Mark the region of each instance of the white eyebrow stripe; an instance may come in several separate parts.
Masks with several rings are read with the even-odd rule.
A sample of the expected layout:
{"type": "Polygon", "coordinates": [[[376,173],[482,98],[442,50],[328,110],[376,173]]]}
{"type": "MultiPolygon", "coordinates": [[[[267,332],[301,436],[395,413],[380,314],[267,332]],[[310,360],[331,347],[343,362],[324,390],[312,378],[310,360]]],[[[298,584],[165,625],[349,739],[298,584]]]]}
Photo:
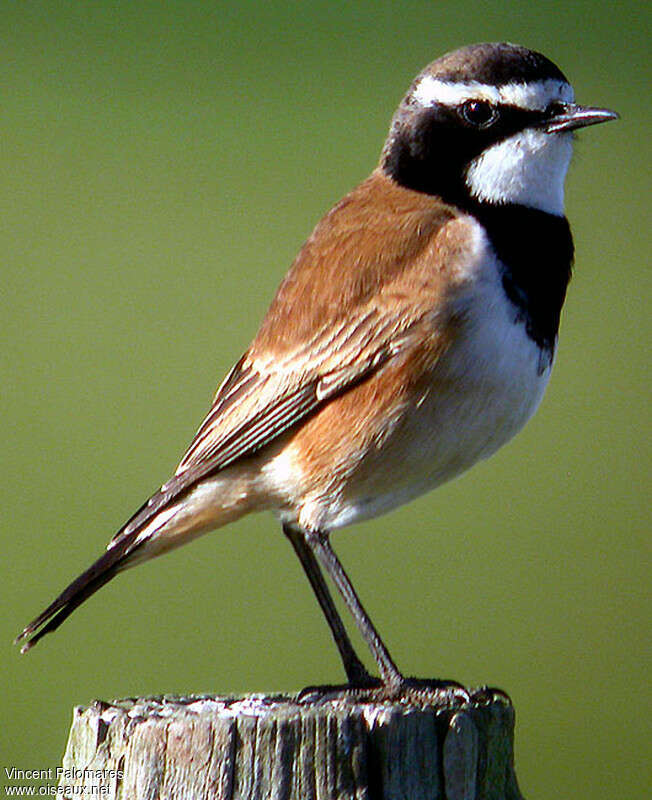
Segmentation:
{"type": "Polygon", "coordinates": [[[494,103],[503,103],[531,110],[542,110],[552,101],[573,102],[574,96],[572,87],[564,81],[550,79],[529,83],[509,83],[498,87],[474,81],[466,83],[453,83],[440,80],[430,75],[426,75],[419,81],[412,94],[415,101],[425,107],[440,104],[452,106],[458,105],[470,99],[479,99],[494,103]]]}

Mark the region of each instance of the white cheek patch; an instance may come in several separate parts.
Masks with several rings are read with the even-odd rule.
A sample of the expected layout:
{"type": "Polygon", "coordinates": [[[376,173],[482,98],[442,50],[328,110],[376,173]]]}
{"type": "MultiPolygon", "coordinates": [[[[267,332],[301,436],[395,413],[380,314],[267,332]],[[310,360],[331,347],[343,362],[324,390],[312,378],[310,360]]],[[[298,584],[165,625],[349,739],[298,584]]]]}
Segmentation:
{"type": "Polygon", "coordinates": [[[498,143],[489,148],[471,162],[466,175],[466,182],[471,194],[480,200],[498,203],[515,203],[542,210],[555,215],[564,215],[564,182],[572,153],[572,139],[571,135],[553,136],[536,129],[528,129],[498,143]]]}
{"type": "Polygon", "coordinates": [[[528,83],[509,83],[498,87],[473,81],[466,83],[453,83],[440,80],[430,75],[426,75],[419,82],[412,93],[413,99],[425,108],[438,104],[453,106],[459,105],[470,99],[484,100],[496,104],[506,104],[529,110],[544,110],[552,101],[565,102],[574,102],[574,93],[572,87],[566,82],[552,79],[528,83]]]}
{"type": "MultiPolygon", "coordinates": [[[[480,200],[498,203],[517,203],[558,215],[564,214],[564,182],[572,151],[572,137],[568,135],[550,135],[540,129],[528,128],[488,148],[472,161],[466,172],[466,183],[472,195],[480,200]]],[[[413,100],[427,108],[438,104],[455,108],[469,100],[483,100],[496,105],[508,105],[525,110],[542,111],[553,102],[569,103],[574,101],[574,91],[566,81],[550,79],[533,82],[515,82],[497,86],[479,82],[455,83],[440,80],[431,75],[425,75],[417,84],[412,93],[413,100]]]]}

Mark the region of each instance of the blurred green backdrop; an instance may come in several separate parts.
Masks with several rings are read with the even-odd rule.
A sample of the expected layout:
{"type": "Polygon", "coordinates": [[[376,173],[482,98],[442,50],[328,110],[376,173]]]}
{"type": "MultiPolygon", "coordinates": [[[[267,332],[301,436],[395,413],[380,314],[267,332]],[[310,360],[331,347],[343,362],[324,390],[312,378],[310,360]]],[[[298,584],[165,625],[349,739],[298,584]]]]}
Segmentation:
{"type": "Polygon", "coordinates": [[[498,685],[510,692],[517,710],[516,766],[525,797],[634,798],[649,792],[649,549],[649,227],[649,5],[635,2],[313,2],[0,3],[2,268],[3,562],[0,661],[4,702],[0,741],[0,768],[42,768],[59,765],[74,704],[135,694],[287,690],[342,678],[336,653],[296,559],[271,517],[253,517],[121,577],[100,592],[26,659],[10,648],[12,636],[72,578],[98,556],[115,529],[170,473],[207,407],[214,387],[249,342],[281,277],[317,219],[374,167],[393,110],[417,71],[442,52],[473,41],[507,39],[541,50],[558,63],[574,83],[580,101],[616,108],[622,121],[581,134],[568,183],[567,205],[577,244],[576,272],[566,307],[556,371],[540,412],[514,443],[458,481],[395,513],[336,535],[335,545],[398,662],[407,673],[498,685]]]}

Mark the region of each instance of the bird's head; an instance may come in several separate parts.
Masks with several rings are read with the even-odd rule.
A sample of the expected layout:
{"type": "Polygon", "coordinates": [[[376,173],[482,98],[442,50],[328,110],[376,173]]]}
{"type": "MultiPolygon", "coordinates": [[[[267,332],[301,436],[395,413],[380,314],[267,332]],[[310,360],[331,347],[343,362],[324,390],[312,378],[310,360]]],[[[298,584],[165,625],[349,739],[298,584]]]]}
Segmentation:
{"type": "Polygon", "coordinates": [[[464,205],[467,200],[495,203],[514,203],[563,215],[564,180],[571,156],[573,130],[617,118],[617,113],[606,109],[582,106],[575,104],[573,88],[558,67],[542,55],[517,45],[498,43],[473,45],[459,49],[436,60],[417,76],[395,113],[381,159],[381,169],[401,185],[418,191],[440,196],[450,202],[464,205]]]}

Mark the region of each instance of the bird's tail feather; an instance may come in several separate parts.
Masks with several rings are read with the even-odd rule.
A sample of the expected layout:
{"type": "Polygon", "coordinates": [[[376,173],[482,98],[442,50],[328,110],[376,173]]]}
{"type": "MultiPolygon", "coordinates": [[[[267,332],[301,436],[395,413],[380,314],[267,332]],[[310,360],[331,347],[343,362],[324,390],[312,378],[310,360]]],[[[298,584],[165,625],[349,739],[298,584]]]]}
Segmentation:
{"type": "Polygon", "coordinates": [[[213,494],[205,492],[194,502],[188,501],[183,509],[177,503],[183,495],[192,495],[195,476],[188,471],[175,476],[157,491],[128,521],[111,540],[105,553],[67,587],[45,610],[29,623],[15,640],[16,644],[22,643],[21,652],[25,653],[46,634],[57,629],[78,606],[114,577],[118,572],[176,547],[197,535],[216,528],[242,515],[247,510],[247,494],[236,493],[238,502],[227,503],[222,509],[219,500],[225,487],[216,485],[213,494]]]}
{"type": "Polygon", "coordinates": [[[134,551],[128,547],[115,547],[107,551],[84,572],[72,582],[66,588],[46,609],[27,625],[15,641],[16,645],[23,641],[21,652],[25,653],[35,645],[44,635],[57,629],[72,612],[83,602],[114,577],[123,566],[127,556],[134,551]]]}
{"type": "Polygon", "coordinates": [[[64,590],[46,609],[27,625],[15,641],[16,645],[22,642],[21,652],[25,653],[35,645],[44,635],[57,629],[77,607],[113,578],[120,571],[133,564],[148,539],[141,534],[146,527],[166,505],[170,502],[183,486],[176,486],[182,482],[178,479],[173,487],[171,482],[155,493],[128,521],[113,538],[109,544],[107,551],[84,572],[67,586],[64,590]]]}
{"type": "Polygon", "coordinates": [[[178,475],[169,481],[156,492],[152,496],[119,530],[108,545],[107,551],[84,572],[67,586],[65,590],[39,615],[27,625],[15,640],[15,644],[22,643],[21,652],[25,653],[35,645],[44,635],[57,629],[77,607],[113,578],[120,571],[133,564],[145,549],[148,537],[143,536],[144,529],[178,496],[188,489],[188,475],[178,475]]]}

